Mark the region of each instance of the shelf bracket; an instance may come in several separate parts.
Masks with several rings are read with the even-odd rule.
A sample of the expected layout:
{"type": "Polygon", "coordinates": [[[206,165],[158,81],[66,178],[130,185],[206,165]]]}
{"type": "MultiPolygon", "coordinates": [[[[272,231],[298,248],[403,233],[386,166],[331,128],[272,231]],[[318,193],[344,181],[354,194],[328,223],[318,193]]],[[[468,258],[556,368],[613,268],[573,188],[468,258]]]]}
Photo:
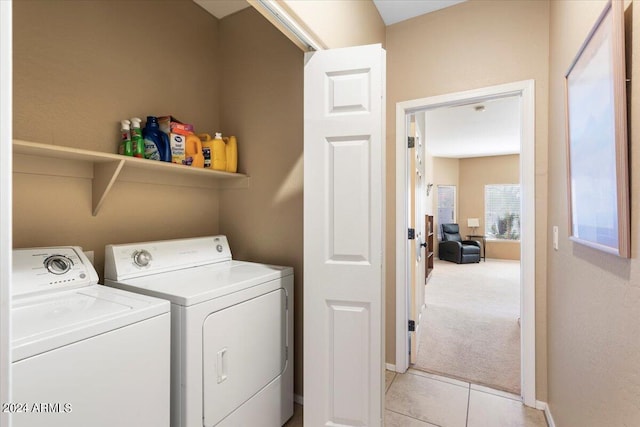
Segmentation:
{"type": "Polygon", "coordinates": [[[93,196],[92,200],[93,216],[97,216],[98,213],[107,195],[111,189],[122,169],[125,163],[125,159],[107,162],[95,162],[93,168],[93,177],[92,192],[93,196]]]}

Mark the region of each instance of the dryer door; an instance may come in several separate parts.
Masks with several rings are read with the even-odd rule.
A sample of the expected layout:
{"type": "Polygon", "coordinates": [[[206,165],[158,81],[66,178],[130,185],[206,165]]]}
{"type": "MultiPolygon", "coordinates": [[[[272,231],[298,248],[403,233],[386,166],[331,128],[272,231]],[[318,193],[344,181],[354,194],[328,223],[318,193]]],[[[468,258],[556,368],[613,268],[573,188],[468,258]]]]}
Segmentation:
{"type": "Polygon", "coordinates": [[[204,426],[214,426],[276,378],[284,371],[287,361],[287,352],[286,293],[282,288],[211,314],[205,320],[203,327],[203,382],[204,402],[203,408],[204,426]]]}

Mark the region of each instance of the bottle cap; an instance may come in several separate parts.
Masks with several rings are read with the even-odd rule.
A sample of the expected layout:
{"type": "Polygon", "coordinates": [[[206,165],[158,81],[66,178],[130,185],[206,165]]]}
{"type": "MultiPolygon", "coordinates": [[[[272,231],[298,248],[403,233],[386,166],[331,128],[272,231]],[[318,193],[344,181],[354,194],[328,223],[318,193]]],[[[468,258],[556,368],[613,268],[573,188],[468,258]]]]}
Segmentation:
{"type": "Polygon", "coordinates": [[[136,118],[131,118],[131,124],[133,128],[140,128],[141,126],[142,119],[135,117],[136,118]]]}
{"type": "Polygon", "coordinates": [[[129,130],[131,122],[130,121],[125,119],[126,120],[121,120],[121,125],[123,130],[129,130]]]}
{"type": "Polygon", "coordinates": [[[216,132],[215,135],[214,139],[222,139],[222,133],[220,132],[216,132]]]}

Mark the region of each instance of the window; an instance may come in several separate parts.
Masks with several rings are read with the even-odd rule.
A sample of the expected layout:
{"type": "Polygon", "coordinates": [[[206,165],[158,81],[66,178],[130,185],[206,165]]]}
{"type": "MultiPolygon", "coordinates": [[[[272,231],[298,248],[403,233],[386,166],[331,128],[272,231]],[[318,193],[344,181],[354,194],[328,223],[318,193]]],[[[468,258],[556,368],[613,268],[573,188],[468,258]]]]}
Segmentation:
{"type": "Polygon", "coordinates": [[[485,234],[488,239],[520,241],[520,185],[516,184],[495,184],[495,185],[485,185],[485,234]]]}
{"type": "MultiPolygon", "coordinates": [[[[437,220],[438,224],[455,223],[455,210],[456,190],[456,186],[450,185],[438,185],[437,188],[438,192],[437,197],[437,220]]],[[[438,236],[441,240],[441,227],[438,227],[438,236]]]]}

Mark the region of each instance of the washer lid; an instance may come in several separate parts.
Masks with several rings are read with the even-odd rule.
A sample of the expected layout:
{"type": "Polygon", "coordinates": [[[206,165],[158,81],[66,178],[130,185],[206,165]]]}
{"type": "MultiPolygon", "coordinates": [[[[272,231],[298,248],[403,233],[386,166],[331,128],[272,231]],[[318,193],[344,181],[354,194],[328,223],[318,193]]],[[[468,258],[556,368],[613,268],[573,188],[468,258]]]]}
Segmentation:
{"type": "Polygon", "coordinates": [[[173,303],[184,306],[189,306],[236,292],[293,274],[293,269],[289,267],[278,266],[240,261],[229,261],[221,263],[212,264],[130,279],[117,282],[106,280],[105,284],[127,290],[161,298],[168,299],[173,303]]]}
{"type": "Polygon", "coordinates": [[[96,285],[29,298],[20,298],[14,299],[11,312],[12,318],[12,355],[13,361],[19,360],[147,319],[170,311],[169,301],[158,299],[97,285],[96,285]]]}

